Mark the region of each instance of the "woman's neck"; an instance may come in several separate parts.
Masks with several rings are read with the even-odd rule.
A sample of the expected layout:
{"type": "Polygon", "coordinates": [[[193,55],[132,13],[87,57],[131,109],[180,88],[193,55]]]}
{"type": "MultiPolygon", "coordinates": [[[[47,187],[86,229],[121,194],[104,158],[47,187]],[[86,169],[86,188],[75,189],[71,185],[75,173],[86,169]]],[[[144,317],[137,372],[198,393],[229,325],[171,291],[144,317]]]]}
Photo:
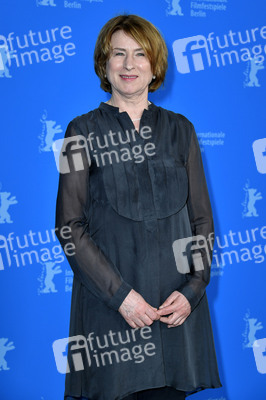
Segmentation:
{"type": "Polygon", "coordinates": [[[135,98],[131,98],[121,97],[114,94],[113,94],[111,98],[106,103],[119,108],[119,112],[127,112],[131,119],[136,129],[139,130],[139,126],[141,117],[144,109],[148,109],[149,102],[146,94],[140,98],[141,97],[135,98]]]}

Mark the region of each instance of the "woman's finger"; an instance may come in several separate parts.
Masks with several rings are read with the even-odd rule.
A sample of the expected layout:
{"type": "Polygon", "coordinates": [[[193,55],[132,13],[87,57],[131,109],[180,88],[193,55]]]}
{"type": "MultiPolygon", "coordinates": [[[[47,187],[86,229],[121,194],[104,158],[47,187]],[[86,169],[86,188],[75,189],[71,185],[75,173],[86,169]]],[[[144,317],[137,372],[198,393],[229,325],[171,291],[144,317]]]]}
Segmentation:
{"type": "Polygon", "coordinates": [[[174,292],[170,294],[170,295],[159,308],[160,309],[161,309],[169,305],[174,301],[178,294],[178,292],[174,292]]]}
{"type": "Polygon", "coordinates": [[[158,310],[158,312],[160,316],[164,315],[171,314],[175,311],[176,311],[176,306],[172,304],[173,305],[170,305],[158,310]]]}
{"type": "Polygon", "coordinates": [[[133,328],[137,328],[136,324],[131,320],[125,318],[126,322],[133,328]]]}
{"type": "Polygon", "coordinates": [[[168,327],[171,328],[169,327],[174,327],[179,326],[183,324],[187,317],[188,316],[184,317],[183,316],[177,319],[171,324],[170,323],[168,327]]]}
{"type": "Polygon", "coordinates": [[[160,315],[158,315],[158,310],[153,307],[149,306],[149,308],[148,306],[145,312],[147,316],[148,314],[148,317],[154,321],[155,320],[159,319],[160,317],[160,315]]]}
{"type": "Polygon", "coordinates": [[[161,316],[160,321],[167,324],[171,324],[173,320],[172,317],[172,315],[168,317],[162,317],[161,316]]]}
{"type": "Polygon", "coordinates": [[[145,324],[139,317],[135,317],[133,320],[135,323],[136,324],[136,328],[140,328],[145,326],[145,324]]]}
{"type": "Polygon", "coordinates": [[[142,319],[142,320],[146,326],[149,326],[154,322],[153,319],[152,319],[146,314],[144,315],[143,315],[141,319],[142,319]]]}

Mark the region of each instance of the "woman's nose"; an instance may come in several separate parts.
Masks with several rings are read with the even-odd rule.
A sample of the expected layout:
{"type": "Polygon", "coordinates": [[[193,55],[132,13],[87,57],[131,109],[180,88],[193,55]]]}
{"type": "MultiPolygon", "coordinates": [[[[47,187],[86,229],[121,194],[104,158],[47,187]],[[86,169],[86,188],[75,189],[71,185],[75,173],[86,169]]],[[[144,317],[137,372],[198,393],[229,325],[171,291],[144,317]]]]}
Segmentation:
{"type": "Polygon", "coordinates": [[[134,68],[134,59],[132,55],[131,54],[127,54],[125,57],[124,62],[124,67],[128,70],[132,70],[130,69],[134,68]]]}

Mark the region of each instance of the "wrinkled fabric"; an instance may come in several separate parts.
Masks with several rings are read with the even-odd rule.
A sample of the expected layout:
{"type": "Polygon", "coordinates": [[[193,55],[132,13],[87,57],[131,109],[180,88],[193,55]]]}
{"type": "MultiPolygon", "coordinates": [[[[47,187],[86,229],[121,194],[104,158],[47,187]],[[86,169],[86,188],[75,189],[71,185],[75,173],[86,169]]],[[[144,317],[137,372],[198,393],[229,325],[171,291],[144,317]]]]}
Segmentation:
{"type": "Polygon", "coordinates": [[[74,169],[79,150],[74,154],[73,145],[65,146],[63,156],[69,160],[70,172],[60,173],[56,212],[57,235],[74,273],[71,308],[69,337],[80,335],[86,338],[88,347],[84,368],[77,371],[70,344],[68,357],[69,371],[66,375],[65,396],[86,397],[92,400],[119,400],[133,393],[148,389],[167,386],[183,391],[188,395],[203,389],[221,387],[217,364],[207,297],[205,289],[210,280],[210,267],[208,253],[203,247],[200,251],[203,269],[199,270],[195,267],[191,251],[188,255],[190,270],[186,273],[180,272],[174,257],[173,244],[175,240],[200,235],[209,240],[214,237],[213,218],[198,141],[193,124],[184,116],[164,109],[152,103],[143,112],[140,122],[139,133],[135,131],[135,139],[127,142],[128,134],[136,129],[127,112],[119,112],[118,108],[102,102],[98,108],[75,118],[68,125],[64,139],[75,143],[87,143],[89,157],[82,155],[83,167],[78,170],[74,169]],[[190,303],[192,312],[182,325],[169,329],[166,324],[157,321],[143,331],[133,331],[117,310],[132,288],[142,295],[149,304],[158,308],[175,289],[182,293],[190,303]],[[132,156],[133,147],[137,145],[143,149],[147,143],[151,143],[141,162],[132,156]],[[105,148],[106,138],[110,130],[117,135],[105,148]],[[64,226],[72,232],[68,237],[59,233],[64,226]],[[74,254],[68,254],[65,250],[70,243],[75,247],[74,254]],[[147,348],[144,358],[133,353],[147,348]],[[102,159],[100,155],[107,151],[112,154],[111,163],[106,154],[102,159]],[[143,138],[140,133],[144,126],[148,132],[143,138]],[[111,356],[103,355],[104,351],[112,351],[111,356]]]}

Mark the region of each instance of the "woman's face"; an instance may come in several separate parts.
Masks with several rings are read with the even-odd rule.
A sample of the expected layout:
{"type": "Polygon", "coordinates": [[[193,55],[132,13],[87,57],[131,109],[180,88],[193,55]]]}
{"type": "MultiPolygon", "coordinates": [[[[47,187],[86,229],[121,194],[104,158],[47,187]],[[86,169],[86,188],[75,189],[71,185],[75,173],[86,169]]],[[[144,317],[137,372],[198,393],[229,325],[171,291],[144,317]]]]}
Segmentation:
{"type": "Polygon", "coordinates": [[[152,76],[153,76],[150,63],[141,46],[131,37],[127,35],[121,30],[114,32],[111,38],[111,52],[110,57],[106,64],[106,72],[107,78],[111,85],[112,89],[112,94],[117,93],[127,98],[138,96],[146,92],[148,96],[148,86],[152,80],[152,76]]]}

